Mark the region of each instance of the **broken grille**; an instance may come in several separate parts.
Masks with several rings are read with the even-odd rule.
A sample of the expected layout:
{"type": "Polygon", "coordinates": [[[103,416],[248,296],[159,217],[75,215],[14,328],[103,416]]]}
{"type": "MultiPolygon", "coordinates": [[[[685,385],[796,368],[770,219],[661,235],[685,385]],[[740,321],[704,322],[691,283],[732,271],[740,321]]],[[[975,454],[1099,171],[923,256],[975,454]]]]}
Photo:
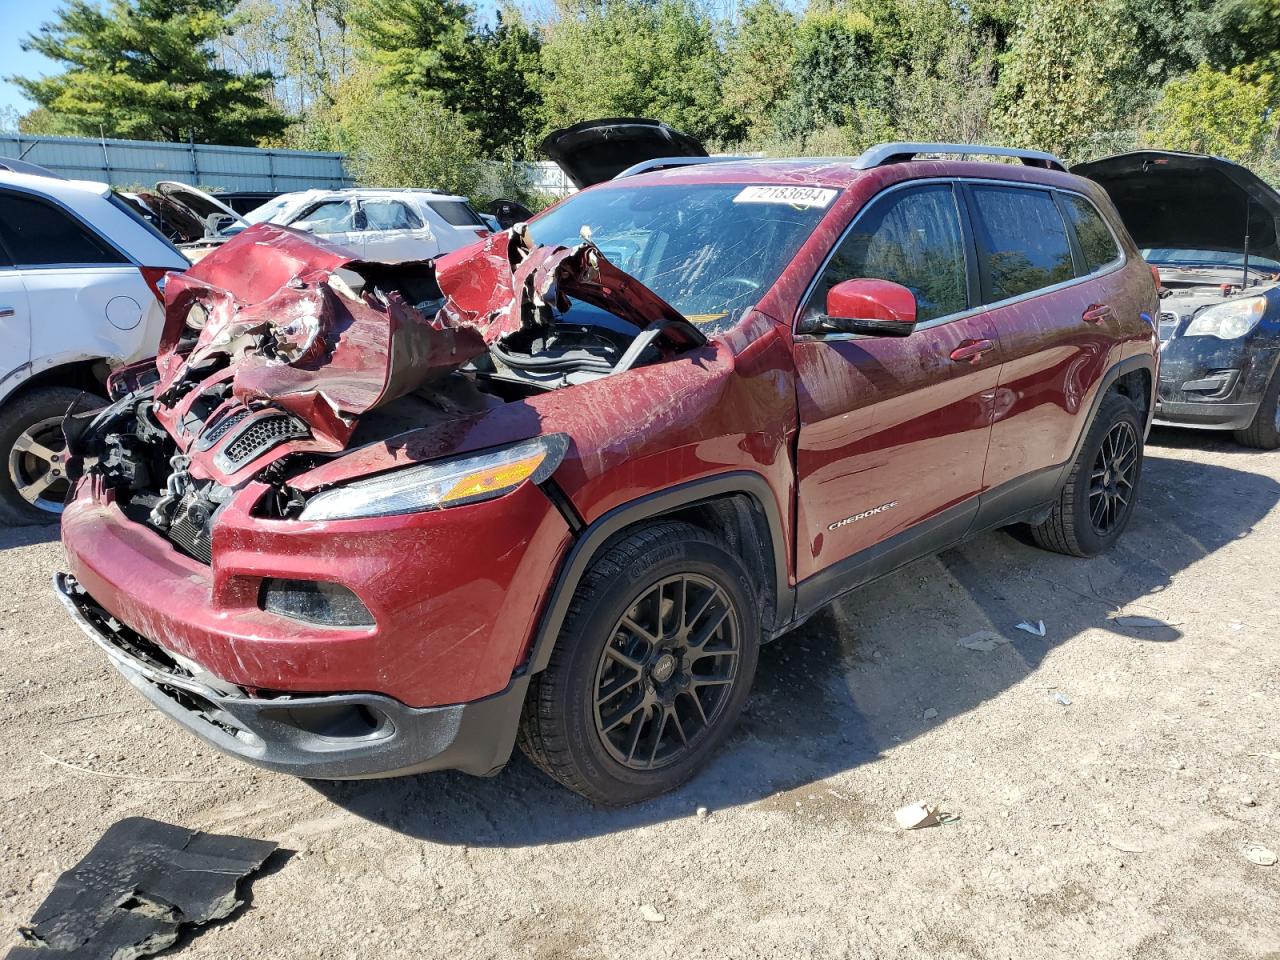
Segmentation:
{"type": "Polygon", "coordinates": [[[275,414],[254,419],[240,429],[237,434],[217,456],[221,467],[231,472],[287,439],[307,436],[307,430],[305,426],[287,415],[275,414]]]}
{"type": "Polygon", "coordinates": [[[250,413],[246,410],[238,410],[225,416],[212,427],[202,434],[199,443],[199,449],[208,449],[218,442],[233,427],[245,419],[250,413]]]}

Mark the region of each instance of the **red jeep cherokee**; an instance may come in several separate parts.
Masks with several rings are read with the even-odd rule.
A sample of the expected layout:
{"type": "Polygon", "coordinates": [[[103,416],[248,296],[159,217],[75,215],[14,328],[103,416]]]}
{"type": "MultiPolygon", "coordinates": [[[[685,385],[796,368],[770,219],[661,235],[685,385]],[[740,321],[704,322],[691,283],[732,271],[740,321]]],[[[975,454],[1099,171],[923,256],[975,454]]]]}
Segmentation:
{"type": "Polygon", "coordinates": [[[691,776],[728,736],[749,693],[760,643],[784,634],[833,599],[912,560],[997,526],[1024,522],[1042,547],[1082,557],[1110,547],[1132,517],[1156,375],[1156,284],[1103,191],[1046,154],[969,146],[890,144],[851,160],[657,160],[576,194],[534,219],[432,263],[378,265],[284,228],[254,227],[167,285],[167,326],[157,361],[116,375],[110,407],[65,422],[81,474],[62,521],[70,569],[56,584],[72,615],[147,699],[210,744],[266,768],[314,778],[362,778],[450,768],[487,775],[503,767],[516,741],[546,773],[593,800],[623,804],[661,793],[691,776]],[[997,154],[1018,164],[920,159],[920,154],[997,154]]]}

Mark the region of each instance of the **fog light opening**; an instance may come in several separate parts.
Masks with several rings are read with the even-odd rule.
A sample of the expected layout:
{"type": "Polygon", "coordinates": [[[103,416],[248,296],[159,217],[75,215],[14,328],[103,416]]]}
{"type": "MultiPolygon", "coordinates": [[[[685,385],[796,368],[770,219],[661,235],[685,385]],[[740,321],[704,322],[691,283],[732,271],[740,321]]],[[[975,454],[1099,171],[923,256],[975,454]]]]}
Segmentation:
{"type": "Polygon", "coordinates": [[[263,581],[260,596],[260,606],[265,611],[309,623],[328,626],[372,626],[376,623],[369,610],[349,588],[335,583],[319,581],[268,578],[263,581]]]}

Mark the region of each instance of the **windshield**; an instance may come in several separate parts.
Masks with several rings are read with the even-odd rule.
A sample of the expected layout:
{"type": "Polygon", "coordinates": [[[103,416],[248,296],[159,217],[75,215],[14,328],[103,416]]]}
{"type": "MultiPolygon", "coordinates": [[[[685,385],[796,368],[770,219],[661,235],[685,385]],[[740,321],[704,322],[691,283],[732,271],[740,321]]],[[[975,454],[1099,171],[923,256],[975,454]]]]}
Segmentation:
{"type": "Polygon", "coordinates": [[[580,242],[582,227],[588,227],[593,241],[611,262],[647,286],[688,319],[711,333],[728,327],[765,293],[824,215],[839,191],[824,188],[688,184],[680,185],[610,186],[576,194],[529,224],[534,240],[540,244],[571,246],[580,242]]]}
{"type": "Polygon", "coordinates": [[[222,235],[229,236],[240,232],[255,224],[265,222],[282,222],[276,217],[289,208],[305,202],[305,196],[297,194],[284,194],[265,203],[242,215],[244,222],[236,222],[220,231],[222,235]]]}
{"type": "MultiPolygon", "coordinates": [[[[1244,258],[1242,253],[1192,249],[1158,248],[1148,248],[1141,251],[1144,258],[1151,263],[1172,266],[1197,267],[1243,267],[1244,258]]],[[[1280,271],[1280,262],[1264,257],[1250,255],[1249,261],[1250,267],[1263,271],[1280,271]]]]}

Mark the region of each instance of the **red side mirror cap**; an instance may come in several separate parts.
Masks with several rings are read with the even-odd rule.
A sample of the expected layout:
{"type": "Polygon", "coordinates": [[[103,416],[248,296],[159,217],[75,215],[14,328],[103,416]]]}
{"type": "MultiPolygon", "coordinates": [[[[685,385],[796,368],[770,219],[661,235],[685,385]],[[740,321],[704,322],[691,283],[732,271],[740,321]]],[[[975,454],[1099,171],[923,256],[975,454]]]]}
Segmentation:
{"type": "Polygon", "coordinates": [[[830,331],[886,336],[907,336],[913,332],[917,319],[917,305],[915,295],[907,287],[890,281],[871,279],[852,279],[835,284],[827,293],[825,314],[821,319],[822,326],[830,331]]]}

